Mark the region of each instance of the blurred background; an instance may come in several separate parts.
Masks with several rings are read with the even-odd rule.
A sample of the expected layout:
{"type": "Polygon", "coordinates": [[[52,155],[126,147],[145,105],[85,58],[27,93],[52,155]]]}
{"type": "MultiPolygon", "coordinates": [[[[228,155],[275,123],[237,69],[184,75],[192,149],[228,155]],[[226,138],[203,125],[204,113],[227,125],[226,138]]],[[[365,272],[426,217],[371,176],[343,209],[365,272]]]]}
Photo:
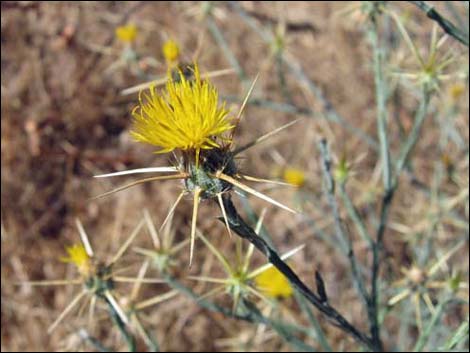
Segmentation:
{"type": "MultiPolygon", "coordinates": [[[[132,108],[138,103],[138,93],[122,95],[122,90],[166,75],[168,67],[161,46],[170,39],[179,45],[181,63],[197,61],[203,73],[232,67],[233,73],[211,79],[235,116],[254,77],[260,75],[235,140],[240,145],[301,116],[303,120],[244,154],[239,167],[248,174],[297,184],[298,188],[255,185],[258,189],[302,212],[295,216],[253,198],[236,202],[242,212],[260,212],[266,206],[265,226],[281,253],[303,243],[307,246],[289,262],[307,284],[313,287],[315,270],[321,271],[332,304],[359,328],[367,330],[367,315],[351,283],[349,263],[335,242],[333,218],[324,193],[318,140],[325,138],[329,144],[335,169],[347,165],[346,190],[371,234],[376,230],[383,188],[378,144],[375,89],[371,47],[367,32],[367,20],[362,2],[66,2],[3,1],[1,10],[1,351],[94,349],[76,333],[85,321],[71,313],[51,336],[44,331],[68,304],[76,290],[70,286],[37,287],[16,285],[23,281],[74,278],[74,269],[60,261],[66,246],[79,241],[75,218],[82,222],[97,253],[105,259],[113,255],[148,211],[159,227],[183,186],[177,181],[150,182],[96,201],[88,199],[134,178],[94,180],[93,175],[127,169],[169,165],[169,156],[153,154],[154,148],[136,143],[129,135],[132,108]],[[130,25],[132,29],[124,35],[116,29],[130,25]]],[[[468,317],[468,116],[468,48],[450,37],[438,46],[436,57],[452,56],[432,96],[427,119],[394,198],[385,237],[380,290],[384,319],[382,335],[387,350],[411,348],[444,294],[460,300],[446,307],[428,343],[438,348],[468,317]],[[389,300],[404,292],[402,300],[394,306],[389,300]]],[[[157,338],[163,351],[293,350],[269,329],[225,317],[202,309],[181,294],[146,311],[144,321],[157,338]]],[[[412,73],[419,72],[419,62],[390,16],[380,17],[380,39],[385,49],[385,69],[388,86],[388,129],[392,159],[396,157],[412,126],[421,98],[412,73]]],[[[429,54],[434,22],[415,6],[405,1],[384,5],[401,20],[417,50],[425,57],[429,54]]],[[[180,251],[177,275],[200,296],[208,292],[212,285],[186,280],[187,275],[223,274],[222,268],[199,239],[192,268],[187,267],[189,248],[180,251]]],[[[234,241],[227,236],[215,204],[202,203],[197,227],[230,259],[234,241]]],[[[429,2],[446,18],[468,30],[468,2],[429,2]]],[[[193,203],[185,198],[175,212],[172,227],[178,240],[188,238],[193,203]]],[[[339,213],[354,242],[356,256],[366,269],[371,265],[367,244],[359,235],[343,205],[339,213]]],[[[357,347],[355,342],[318,315],[318,319],[333,350],[349,350],[357,347]]],[[[118,349],[126,349],[108,321],[98,322],[91,333],[103,343],[118,349]]],[[[292,297],[280,302],[285,319],[308,325],[308,320],[292,297]]],[[[165,283],[143,287],[142,298],[169,291],[165,283]]],[[[144,230],[135,240],[135,246],[151,246],[150,238],[144,230]]],[[[131,271],[136,274],[142,258],[130,252],[131,271]]],[[[231,308],[228,295],[213,300],[231,308]]],[[[253,263],[259,265],[266,261],[255,253],[253,263]]],[[[312,337],[301,338],[322,350],[312,337]]],[[[439,41],[445,34],[437,27],[439,41]]]]}

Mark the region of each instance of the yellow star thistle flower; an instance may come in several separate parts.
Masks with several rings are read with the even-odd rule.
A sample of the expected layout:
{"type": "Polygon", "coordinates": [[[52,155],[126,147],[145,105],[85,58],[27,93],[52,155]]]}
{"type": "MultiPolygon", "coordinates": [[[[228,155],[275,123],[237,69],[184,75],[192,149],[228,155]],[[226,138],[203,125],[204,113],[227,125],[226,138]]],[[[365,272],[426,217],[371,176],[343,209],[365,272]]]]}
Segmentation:
{"type": "Polygon", "coordinates": [[[176,42],[172,40],[168,40],[163,44],[162,49],[163,54],[168,63],[174,63],[178,59],[180,52],[179,46],[176,42]]]}
{"type": "Polygon", "coordinates": [[[465,86],[463,83],[459,82],[452,84],[449,89],[449,94],[453,101],[457,101],[465,92],[465,86]]]}
{"type": "Polygon", "coordinates": [[[126,43],[130,43],[134,41],[137,35],[137,29],[135,25],[129,24],[124,26],[120,26],[116,28],[115,33],[116,37],[121,41],[126,43]]]}
{"type": "Polygon", "coordinates": [[[219,107],[218,100],[218,91],[209,81],[201,79],[198,67],[194,66],[194,80],[190,82],[180,71],[178,83],[169,74],[166,90],[162,95],[158,95],[154,87],[150,87],[150,95],[145,95],[143,99],[139,96],[139,104],[132,113],[134,117],[134,128],[131,134],[138,141],[161,147],[158,153],[164,153],[179,149],[184,151],[191,150],[196,151],[196,161],[198,161],[199,151],[203,149],[211,149],[219,146],[215,139],[234,127],[227,118],[228,112],[224,103],[219,107]]]}
{"type": "Polygon", "coordinates": [[[292,296],[293,290],[285,276],[274,267],[270,267],[255,277],[254,281],[258,289],[263,292],[267,296],[273,298],[288,298],[292,296]]]}
{"type": "Polygon", "coordinates": [[[77,268],[80,274],[84,276],[88,276],[91,271],[91,260],[86,251],[85,247],[80,244],[73,244],[75,245],[65,247],[67,252],[69,256],[60,258],[63,262],[70,263],[74,264],[77,268]]]}
{"type": "MultiPolygon", "coordinates": [[[[144,278],[149,262],[144,262],[136,277],[130,277],[117,275],[124,269],[115,269],[119,261],[129,248],[131,244],[140,233],[145,221],[139,222],[130,235],[109,261],[103,261],[95,257],[93,249],[83,226],[77,218],[76,223],[80,237],[81,243],[66,247],[67,256],[60,259],[61,261],[74,264],[80,272],[79,278],[35,281],[24,282],[30,285],[43,286],[83,285],[81,291],[72,298],[69,303],[50,326],[47,331],[50,335],[73,310],[80,306],[79,317],[89,303],[88,325],[90,326],[95,318],[95,311],[98,301],[105,301],[112,312],[112,316],[118,316],[124,326],[135,325],[138,320],[136,311],[153,304],[173,297],[176,293],[172,291],[139,303],[135,303],[142,283],[152,284],[165,282],[160,279],[144,278]],[[118,283],[133,283],[132,290],[126,298],[128,305],[124,309],[118,300],[125,297],[117,297],[117,287],[118,283]],[[87,303],[83,301],[88,298],[87,303]]],[[[141,329],[139,334],[143,335],[141,329]]]]}
{"type": "Polygon", "coordinates": [[[137,180],[99,195],[95,199],[107,196],[134,186],[153,181],[172,180],[183,180],[185,187],[170,210],[170,215],[185,195],[189,194],[193,195],[193,211],[191,223],[189,263],[191,267],[193,257],[197,215],[200,201],[212,199],[219,203],[228,230],[228,221],[223,202],[222,195],[236,188],[262,199],[276,206],[295,214],[296,211],[260,192],[244,184],[242,180],[267,183],[280,183],[274,181],[253,177],[239,173],[235,159],[237,155],[275,135],[299,120],[294,120],[240,147],[233,149],[234,128],[239,124],[245,108],[256,83],[256,78],[252,83],[237,115],[233,120],[228,118],[228,111],[225,107],[225,103],[218,105],[218,92],[208,80],[202,80],[198,67],[188,66],[189,74],[183,67],[176,76],[169,72],[166,88],[161,94],[157,94],[154,86],[150,88],[150,93],[139,97],[139,105],[133,109],[134,126],[130,134],[138,141],[161,147],[156,153],[167,153],[179,148],[182,152],[176,167],[150,167],[103,174],[94,176],[99,178],[144,173],[173,173],[166,175],[159,175],[137,180]],[[230,130],[232,131],[224,136],[230,130]]]}
{"type": "Polygon", "coordinates": [[[286,168],[284,171],[283,175],[283,179],[288,183],[299,187],[304,185],[305,181],[305,174],[302,170],[294,168],[286,168]]]}

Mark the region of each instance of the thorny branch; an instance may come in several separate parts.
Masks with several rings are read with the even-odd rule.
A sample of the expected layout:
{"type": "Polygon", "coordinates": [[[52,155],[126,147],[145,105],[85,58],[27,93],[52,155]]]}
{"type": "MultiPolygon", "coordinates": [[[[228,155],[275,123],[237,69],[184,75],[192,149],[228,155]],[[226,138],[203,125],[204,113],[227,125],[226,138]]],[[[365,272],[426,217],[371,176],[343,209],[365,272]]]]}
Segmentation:
{"type": "Polygon", "coordinates": [[[451,22],[445,18],[430,5],[423,1],[408,1],[416,6],[424,12],[427,16],[429,18],[435,21],[445,32],[459,41],[468,47],[469,45],[469,41],[468,36],[464,33],[457,27],[451,22]]]}
{"type": "Polygon", "coordinates": [[[252,244],[267,258],[270,263],[286,276],[292,286],[297,290],[314,306],[328,318],[331,323],[350,335],[363,345],[372,351],[377,349],[370,338],[360,331],[329,304],[322,283],[318,284],[323,289],[320,294],[316,294],[310,290],[307,286],[297,275],[263,239],[255,233],[255,232],[243,219],[238,213],[233,203],[229,194],[223,194],[223,203],[227,216],[230,228],[241,237],[248,240],[252,244]]]}
{"type": "Polygon", "coordinates": [[[341,242],[345,243],[347,253],[351,268],[354,283],[366,308],[373,342],[376,350],[383,351],[383,346],[379,336],[378,320],[376,319],[377,315],[374,304],[374,298],[368,293],[359,269],[359,264],[354,253],[352,241],[348,235],[343,231],[343,227],[339,212],[339,208],[335,196],[335,182],[331,173],[331,161],[326,140],[322,139],[319,144],[322,160],[322,165],[326,187],[328,202],[332,210],[337,236],[341,242]]]}

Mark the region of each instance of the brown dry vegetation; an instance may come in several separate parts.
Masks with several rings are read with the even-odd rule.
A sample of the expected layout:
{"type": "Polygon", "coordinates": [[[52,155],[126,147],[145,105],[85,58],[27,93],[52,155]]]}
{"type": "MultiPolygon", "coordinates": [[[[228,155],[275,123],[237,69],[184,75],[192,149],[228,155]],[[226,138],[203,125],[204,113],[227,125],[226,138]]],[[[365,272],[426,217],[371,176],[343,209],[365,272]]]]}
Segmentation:
{"type": "MultiPolygon", "coordinates": [[[[167,156],[155,155],[152,148],[135,143],[129,136],[130,111],[137,101],[136,95],[120,96],[120,90],[146,80],[128,66],[108,69],[120,56],[123,46],[114,36],[115,27],[129,22],[137,25],[139,32],[134,47],[140,56],[156,59],[156,68],[143,61],[139,63],[143,76],[163,75],[166,71],[160,45],[169,37],[181,44],[184,59],[191,60],[200,40],[202,45],[198,60],[204,72],[231,66],[206,27],[197,2],[3,2],[1,6],[1,279],[1,351],[91,349],[86,345],[78,345],[77,329],[85,323],[72,315],[49,337],[45,331],[71,299],[74,289],[67,287],[38,288],[14,285],[19,281],[70,278],[74,271],[59,260],[64,254],[64,246],[79,241],[74,219],[80,217],[97,252],[105,257],[112,255],[140,220],[145,207],[159,226],[182,186],[177,181],[156,182],[133,188],[96,202],[88,199],[130,178],[97,180],[92,175],[125,169],[168,164],[167,156]]],[[[382,187],[379,154],[343,126],[323,119],[321,103],[293,75],[285,74],[294,105],[311,109],[316,113],[247,153],[239,164],[250,175],[277,178],[288,165],[306,172],[307,184],[301,189],[277,188],[267,193],[289,205],[303,208],[303,216],[294,216],[269,206],[265,224],[279,249],[287,250],[305,242],[307,248],[290,262],[307,284],[313,286],[315,269],[321,270],[332,304],[359,328],[367,329],[365,312],[350,281],[349,266],[332,241],[320,237],[316,228],[331,236],[334,224],[322,191],[320,155],[316,146],[321,136],[328,140],[336,162],[344,155],[352,165],[354,174],[347,185],[356,206],[372,231],[375,227],[382,187]]],[[[442,50],[456,51],[457,60],[448,71],[459,74],[442,84],[413,155],[412,173],[404,173],[395,198],[386,235],[382,302],[389,300],[391,284],[404,275],[399,270],[428,257],[430,265],[463,238],[467,241],[457,254],[448,261],[448,273],[461,270],[463,282],[468,283],[468,56],[468,49],[450,38],[442,50]],[[460,197],[451,211],[444,210],[412,180],[411,175],[448,201],[460,197]],[[450,107],[457,109],[452,124],[462,137],[461,143],[442,143],[450,107]],[[464,93],[453,99],[448,92],[457,81],[464,85],[464,93]]],[[[242,6],[266,29],[284,15],[287,22],[287,50],[301,64],[309,78],[321,88],[339,114],[377,140],[374,86],[370,47],[363,32],[364,24],[357,15],[344,15],[340,11],[352,3],[304,2],[274,3],[242,2],[242,6]]],[[[159,339],[162,351],[222,350],[221,339],[249,336],[256,330],[252,325],[208,312],[181,295],[147,311],[144,321],[159,339]]],[[[253,97],[284,101],[270,48],[227,4],[220,4],[214,13],[216,22],[249,79],[261,73],[253,97]]],[[[399,121],[408,134],[418,102],[410,87],[400,85],[389,105],[389,130],[392,154],[396,155],[400,141],[399,121]]],[[[243,143],[297,117],[262,107],[249,106],[238,131],[237,142],[243,143]]],[[[202,203],[198,225],[224,253],[231,254],[234,245],[217,219],[220,211],[210,203],[202,203]]],[[[433,23],[410,4],[394,4],[395,10],[409,17],[406,24],[418,48],[427,49],[433,23]]],[[[187,269],[188,249],[182,250],[178,275],[209,273],[221,275],[221,270],[202,242],[197,240],[193,268],[187,269]]],[[[173,227],[179,240],[188,237],[192,203],[187,199],[176,211],[173,227]]],[[[213,79],[221,94],[243,98],[246,88],[235,75],[213,79]]],[[[356,343],[318,316],[334,349],[351,350],[356,343]]],[[[92,333],[105,344],[125,349],[110,323],[103,318],[92,333]]],[[[387,316],[383,337],[387,348],[393,349],[401,326],[400,311],[387,316]]],[[[389,54],[392,69],[413,66],[413,58],[402,40],[389,54]]],[[[261,334],[262,343],[254,343],[249,350],[286,351],[290,347],[269,332],[261,334]]],[[[468,314],[468,305],[460,305],[445,313],[441,324],[452,332],[468,314]]],[[[366,244],[361,241],[343,209],[341,215],[355,239],[356,257],[368,264],[366,244]]],[[[294,320],[307,323],[294,299],[284,302],[294,320]]],[[[401,337],[403,346],[409,346],[418,336],[413,324],[401,337]]],[[[142,299],[168,290],[165,285],[146,285],[142,299]]],[[[131,252],[126,260],[135,274],[142,259],[131,252]]],[[[200,294],[207,292],[211,286],[184,281],[200,294]]],[[[151,246],[149,235],[142,231],[135,244],[151,246]]],[[[266,203],[249,198],[255,211],[259,213],[266,203]]],[[[217,300],[230,307],[228,296],[217,300]]],[[[441,3],[436,6],[446,15],[447,8],[441,3]]],[[[231,102],[234,113],[240,104],[231,102]]],[[[395,27],[392,35],[400,36],[395,27]]]]}

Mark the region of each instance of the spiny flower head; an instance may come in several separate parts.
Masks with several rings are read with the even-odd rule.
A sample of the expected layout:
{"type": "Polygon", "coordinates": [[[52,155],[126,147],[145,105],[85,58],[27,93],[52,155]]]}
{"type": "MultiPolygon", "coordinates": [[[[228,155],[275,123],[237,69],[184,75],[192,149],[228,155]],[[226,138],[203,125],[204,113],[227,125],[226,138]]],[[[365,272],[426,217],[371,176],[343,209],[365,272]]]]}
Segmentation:
{"type": "Polygon", "coordinates": [[[396,14],[391,13],[392,17],[395,21],[399,30],[404,38],[407,45],[410,49],[419,67],[412,71],[400,73],[401,76],[406,77],[415,81],[428,93],[440,90],[442,81],[449,79],[450,75],[445,72],[448,66],[456,61],[455,53],[449,50],[444,50],[442,47],[448,37],[449,36],[444,36],[440,39],[438,39],[437,28],[437,24],[433,28],[428,56],[426,57],[422,56],[415,44],[411,39],[400,18],[396,14]]]}
{"type": "MultiPolygon", "coordinates": [[[[431,313],[436,310],[431,295],[434,295],[436,290],[443,289],[459,290],[467,288],[466,299],[468,296],[468,287],[457,279],[451,285],[449,282],[454,276],[450,273],[443,279],[439,274],[446,265],[450,258],[454,256],[462,247],[466,243],[462,241],[458,243],[432,263],[426,263],[422,264],[414,263],[408,268],[402,268],[401,271],[404,276],[393,284],[393,287],[400,287],[395,295],[388,300],[388,305],[393,306],[406,299],[410,300],[413,304],[415,308],[416,318],[416,323],[418,328],[422,329],[423,325],[422,319],[423,318],[421,301],[425,303],[431,313]]],[[[429,257],[426,261],[430,261],[429,257]]]]}
{"type": "Polygon", "coordinates": [[[168,40],[163,44],[162,49],[163,54],[165,58],[168,63],[173,63],[177,61],[180,53],[180,49],[178,45],[175,41],[171,40],[168,40]]]}
{"type": "Polygon", "coordinates": [[[81,244],[74,244],[74,245],[66,247],[66,251],[68,255],[67,257],[61,257],[61,261],[74,264],[77,268],[80,274],[87,277],[90,273],[92,268],[91,260],[86,251],[85,247],[81,244]]]}
{"type": "Polygon", "coordinates": [[[137,248],[134,249],[136,252],[149,258],[154,266],[155,266],[160,273],[167,273],[178,263],[174,255],[187,244],[187,239],[177,244],[174,243],[175,229],[172,228],[173,213],[172,209],[161,225],[159,231],[155,226],[148,211],[149,210],[144,210],[144,216],[148,232],[152,239],[153,245],[153,249],[137,248]]]}
{"type": "MultiPolygon", "coordinates": [[[[216,257],[222,265],[226,275],[220,278],[214,278],[206,276],[190,276],[189,278],[199,281],[216,283],[219,286],[210,293],[213,295],[225,292],[233,298],[233,310],[235,311],[241,299],[247,299],[254,296],[263,300],[269,304],[273,304],[271,299],[288,298],[293,294],[293,290],[289,283],[288,279],[270,263],[265,264],[254,269],[251,268],[251,259],[254,249],[254,245],[250,244],[244,253],[241,243],[237,246],[235,264],[231,264],[225,256],[201,233],[197,232],[198,237],[205,243],[208,248],[216,257]]],[[[304,248],[303,244],[282,255],[281,259],[285,260],[304,248]]],[[[258,222],[255,232],[258,233],[261,227],[262,221],[264,216],[262,216],[258,222]]]]}
{"type": "Polygon", "coordinates": [[[336,167],[334,171],[334,177],[337,182],[341,184],[344,184],[348,178],[348,177],[350,173],[350,166],[345,156],[343,156],[340,160],[336,167]]]}
{"type": "Polygon", "coordinates": [[[185,187],[171,208],[170,215],[184,196],[190,194],[193,198],[193,210],[190,240],[190,266],[192,262],[196,229],[196,222],[200,201],[211,199],[219,203],[227,229],[231,233],[223,199],[235,187],[295,214],[294,210],[243,183],[243,180],[258,182],[280,184],[278,182],[240,174],[235,160],[236,156],[297,122],[297,119],[237,148],[233,148],[234,127],[239,124],[249,98],[254,88],[257,78],[253,82],[236,117],[230,120],[225,104],[219,105],[218,92],[209,81],[201,79],[198,67],[195,65],[187,67],[193,74],[188,74],[183,67],[179,67],[176,76],[171,74],[176,70],[169,70],[166,87],[161,94],[157,94],[154,86],[150,88],[150,94],[140,95],[139,105],[133,109],[134,123],[131,135],[138,141],[154,145],[161,148],[156,153],[167,153],[178,149],[182,152],[180,156],[176,156],[178,165],[173,167],[148,167],[94,176],[99,178],[144,173],[173,173],[140,179],[95,197],[100,198],[137,185],[158,180],[182,180],[185,187]]]}
{"type": "Polygon", "coordinates": [[[267,296],[273,298],[288,298],[292,296],[293,290],[288,280],[278,269],[274,267],[270,267],[256,276],[254,280],[256,285],[259,290],[263,292],[267,296]]]}
{"type": "Polygon", "coordinates": [[[131,134],[138,141],[154,145],[161,148],[157,153],[164,153],[179,149],[185,151],[192,150],[196,152],[196,162],[201,149],[210,149],[221,146],[215,141],[225,132],[234,127],[228,119],[228,111],[225,107],[225,104],[219,105],[218,100],[218,91],[209,81],[201,79],[198,67],[194,65],[194,80],[190,81],[180,71],[178,83],[169,74],[166,90],[159,96],[154,87],[150,87],[150,94],[139,98],[139,105],[133,110],[134,122],[134,128],[131,134]]]}
{"type": "Polygon", "coordinates": [[[121,41],[126,43],[130,43],[134,41],[137,35],[137,28],[134,24],[129,24],[124,26],[120,26],[116,28],[115,33],[116,37],[121,41]]]}
{"type": "MultiPolygon", "coordinates": [[[[122,323],[122,325],[129,325],[130,323],[128,315],[117,301],[115,283],[134,283],[130,296],[126,297],[132,303],[138,294],[140,286],[144,281],[148,283],[160,283],[160,280],[144,280],[145,272],[141,269],[147,265],[144,264],[141,268],[137,277],[126,277],[116,276],[117,272],[123,269],[114,270],[117,263],[128,249],[132,242],[140,232],[144,222],[140,222],[128,238],[125,243],[121,245],[110,261],[105,262],[101,261],[95,257],[93,249],[83,226],[77,218],[76,223],[82,244],[76,244],[66,247],[67,256],[61,258],[61,261],[74,264],[77,268],[80,274],[79,278],[52,280],[38,281],[27,282],[33,285],[44,286],[54,285],[81,284],[82,288],[80,292],[74,296],[66,307],[57,318],[50,326],[47,331],[49,334],[58,327],[63,320],[76,308],[80,307],[80,314],[85,310],[87,303],[89,303],[89,320],[95,318],[95,312],[97,301],[104,301],[108,306],[114,322],[118,318],[122,323]]],[[[166,294],[166,298],[171,297],[166,294]]]]}

